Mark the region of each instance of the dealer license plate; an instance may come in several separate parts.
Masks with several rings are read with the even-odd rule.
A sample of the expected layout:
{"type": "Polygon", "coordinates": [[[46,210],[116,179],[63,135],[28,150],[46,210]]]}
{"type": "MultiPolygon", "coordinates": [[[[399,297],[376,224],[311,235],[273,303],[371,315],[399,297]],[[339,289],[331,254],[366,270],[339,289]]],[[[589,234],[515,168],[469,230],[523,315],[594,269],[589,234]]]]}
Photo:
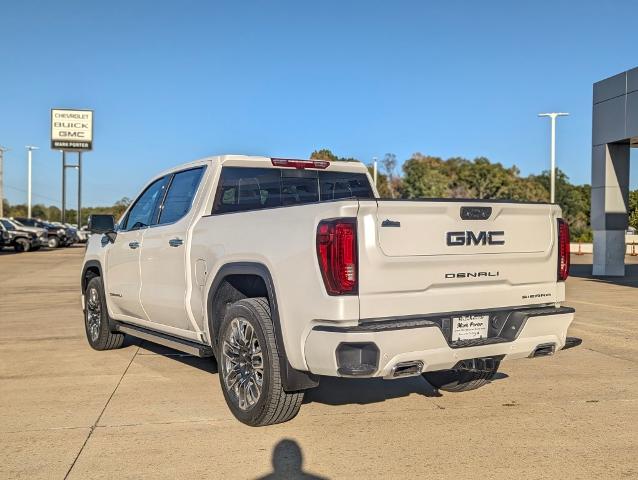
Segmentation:
{"type": "Polygon", "coordinates": [[[488,337],[489,319],[489,315],[464,315],[462,316],[452,317],[452,341],[477,339],[488,337]]]}

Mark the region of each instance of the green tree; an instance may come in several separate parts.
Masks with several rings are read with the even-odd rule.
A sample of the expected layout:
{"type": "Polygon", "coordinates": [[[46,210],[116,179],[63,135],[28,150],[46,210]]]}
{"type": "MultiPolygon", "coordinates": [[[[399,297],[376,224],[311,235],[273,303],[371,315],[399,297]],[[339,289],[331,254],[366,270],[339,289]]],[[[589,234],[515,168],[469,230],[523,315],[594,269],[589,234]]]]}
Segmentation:
{"type": "Polygon", "coordinates": [[[397,184],[395,175],[397,164],[396,154],[391,153],[386,153],[381,163],[382,166],[385,173],[384,178],[385,176],[384,182],[386,185],[389,192],[391,198],[395,198],[397,193],[397,184]]]}
{"type": "MultiPolygon", "coordinates": [[[[584,185],[576,186],[571,184],[567,175],[558,168],[556,171],[556,203],[561,206],[563,216],[570,226],[570,234],[572,241],[591,241],[593,237],[590,224],[590,211],[591,189],[589,185],[584,185]]],[[[550,171],[544,171],[540,176],[533,177],[549,191],[550,187],[550,171]]]]}
{"type": "MultiPolygon", "coordinates": [[[[382,172],[377,172],[377,184],[378,182],[377,188],[380,198],[392,198],[390,189],[389,189],[387,176],[381,173],[382,172]]],[[[370,175],[373,179],[374,171],[373,165],[367,165],[367,168],[370,175]]]]}
{"type": "Polygon", "coordinates": [[[333,151],[323,148],[325,149],[316,150],[311,153],[310,158],[311,159],[319,160],[336,161],[338,160],[338,157],[331,152],[333,151]]]}
{"type": "Polygon", "coordinates": [[[422,198],[449,197],[450,190],[449,177],[446,172],[444,163],[442,159],[438,157],[425,156],[419,153],[415,153],[412,157],[403,164],[403,169],[404,175],[401,187],[401,193],[404,198],[422,198]]]}
{"type": "Polygon", "coordinates": [[[481,199],[487,199],[508,198],[512,187],[518,178],[518,170],[515,166],[508,169],[504,167],[499,163],[492,164],[486,157],[478,157],[473,162],[463,163],[458,170],[458,182],[466,186],[469,191],[473,193],[473,197],[481,199]]]}
{"type": "Polygon", "coordinates": [[[629,195],[629,226],[630,226],[638,230],[638,189],[630,192],[629,195]]]}

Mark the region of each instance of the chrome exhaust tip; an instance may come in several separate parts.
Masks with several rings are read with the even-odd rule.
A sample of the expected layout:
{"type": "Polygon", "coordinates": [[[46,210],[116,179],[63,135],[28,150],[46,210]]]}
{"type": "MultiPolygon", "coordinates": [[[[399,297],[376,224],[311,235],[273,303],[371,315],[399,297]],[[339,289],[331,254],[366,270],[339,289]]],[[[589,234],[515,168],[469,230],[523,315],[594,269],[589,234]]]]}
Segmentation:
{"type": "Polygon", "coordinates": [[[556,350],[556,344],[552,343],[547,343],[545,344],[541,344],[537,346],[531,356],[533,358],[545,356],[550,356],[554,354],[556,350]]]}
{"type": "Polygon", "coordinates": [[[424,365],[423,361],[407,361],[405,362],[401,362],[396,364],[392,369],[390,377],[392,378],[396,378],[414,376],[421,375],[424,365]]]}

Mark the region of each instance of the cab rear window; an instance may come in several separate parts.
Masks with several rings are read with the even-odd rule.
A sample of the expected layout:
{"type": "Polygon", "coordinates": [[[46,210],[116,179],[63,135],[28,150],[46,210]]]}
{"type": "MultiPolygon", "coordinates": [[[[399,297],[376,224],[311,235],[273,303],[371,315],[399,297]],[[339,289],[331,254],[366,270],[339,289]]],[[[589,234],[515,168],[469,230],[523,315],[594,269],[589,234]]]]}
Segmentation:
{"type": "Polygon", "coordinates": [[[359,173],[300,170],[291,170],[264,168],[224,167],[222,170],[212,214],[236,212],[320,202],[351,198],[359,198],[370,199],[374,197],[368,178],[365,174],[359,173]]]}

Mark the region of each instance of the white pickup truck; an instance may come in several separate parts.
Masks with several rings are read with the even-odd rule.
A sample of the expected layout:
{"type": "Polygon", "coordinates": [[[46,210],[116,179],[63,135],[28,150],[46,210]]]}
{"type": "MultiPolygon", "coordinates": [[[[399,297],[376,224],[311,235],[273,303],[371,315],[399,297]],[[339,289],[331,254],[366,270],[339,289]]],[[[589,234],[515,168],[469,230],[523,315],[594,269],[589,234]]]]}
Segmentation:
{"type": "Polygon", "coordinates": [[[569,266],[569,232],[558,205],[454,199],[391,200],[379,199],[366,168],[361,163],[296,160],[228,155],[207,158],[165,171],[151,180],[115,226],[113,216],[92,216],[91,231],[80,281],[87,337],[92,348],[103,350],[120,347],[126,334],[200,356],[216,356],[221,387],[232,413],[242,422],[256,426],[288,421],[298,413],[305,390],[317,386],[321,376],[398,378],[422,374],[434,387],[448,391],[470,390],[486,383],[494,376],[502,360],[548,355],[581,342],[566,335],[575,311],[562,305],[569,266]]]}

